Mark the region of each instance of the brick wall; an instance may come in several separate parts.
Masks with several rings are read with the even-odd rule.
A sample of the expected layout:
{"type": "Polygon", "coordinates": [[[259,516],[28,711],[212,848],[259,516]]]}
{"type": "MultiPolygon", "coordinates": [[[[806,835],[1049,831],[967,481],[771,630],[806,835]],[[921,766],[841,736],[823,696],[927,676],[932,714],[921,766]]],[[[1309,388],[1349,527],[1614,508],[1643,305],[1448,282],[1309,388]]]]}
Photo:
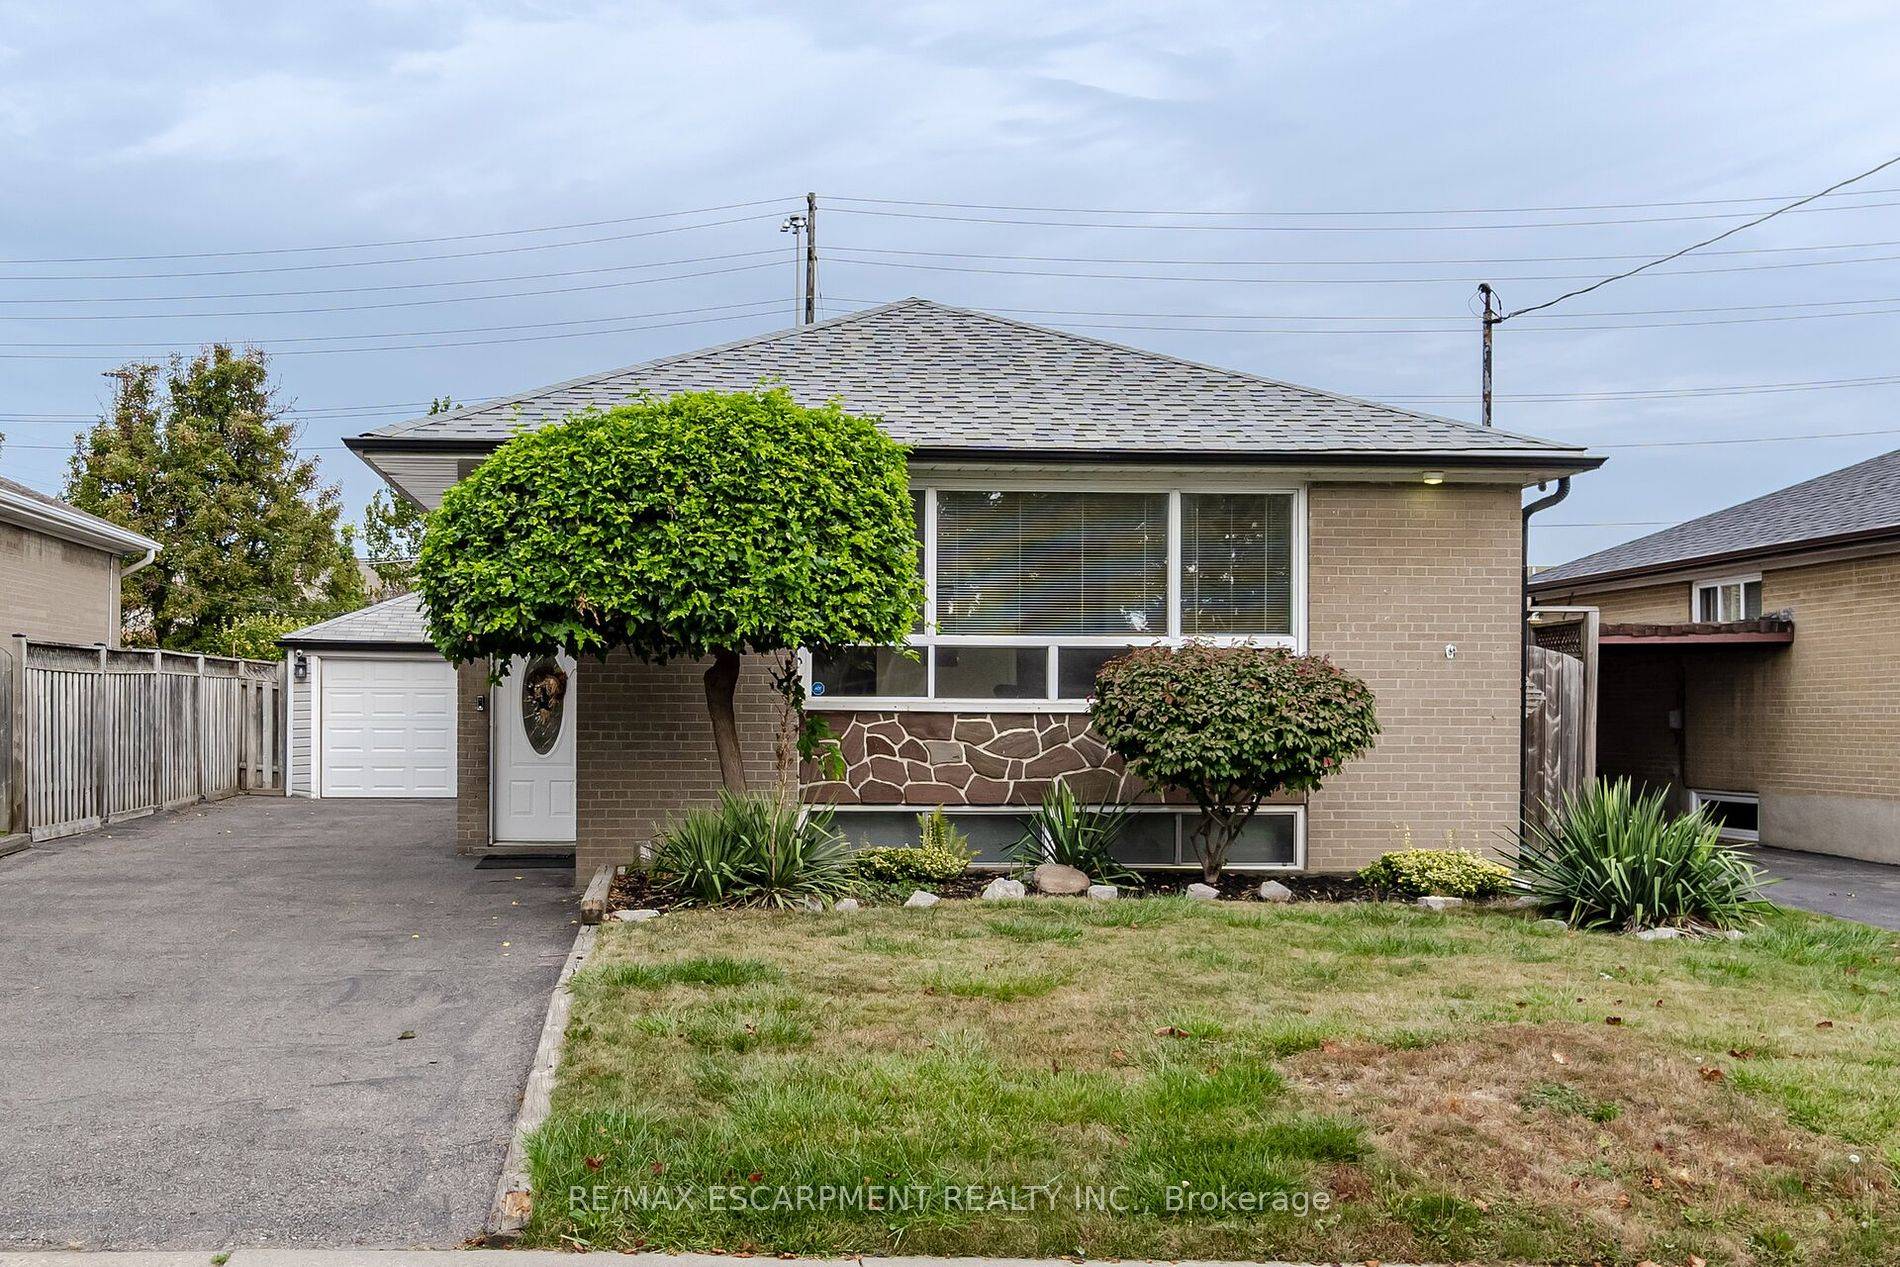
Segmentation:
{"type": "Polygon", "coordinates": [[[1414,846],[1495,849],[1515,843],[1519,770],[1519,491],[1513,487],[1320,484],[1309,495],[1309,645],[1372,685],[1383,732],[1374,751],[1348,766],[1309,800],[1308,858],[1312,870],[1335,871],[1358,867],[1409,839],[1414,846]],[[1457,645],[1456,658],[1444,657],[1447,643],[1457,645]]]}
{"type": "Polygon", "coordinates": [[[0,636],[23,634],[32,639],[88,645],[102,642],[115,647],[121,643],[119,561],[111,554],[9,524],[0,526],[0,636]]]}
{"type": "MultiPolygon", "coordinates": [[[[1577,589],[1554,593],[1537,593],[1533,601],[1542,605],[1567,606],[1593,606],[1599,609],[1601,623],[1664,624],[1692,621],[1691,582],[1683,579],[1633,588],[1593,592],[1586,589],[1577,589]]],[[[1764,613],[1776,610],[1764,601],[1764,613]]]]}
{"type": "Polygon", "coordinates": [[[456,835],[458,852],[476,852],[486,847],[491,841],[490,713],[476,709],[476,699],[489,693],[488,667],[485,661],[457,666],[457,784],[456,835]]]}
{"type": "MultiPolygon", "coordinates": [[[[600,865],[631,861],[685,809],[715,800],[721,784],[703,690],[704,663],[683,661],[664,666],[646,665],[621,652],[603,662],[583,658],[576,672],[578,810],[577,873],[584,878],[600,865]]],[[[756,657],[745,664],[738,691],[738,719],[749,785],[768,788],[774,781],[774,751],[782,711],[781,698],[771,687],[771,663],[756,657]]]]}

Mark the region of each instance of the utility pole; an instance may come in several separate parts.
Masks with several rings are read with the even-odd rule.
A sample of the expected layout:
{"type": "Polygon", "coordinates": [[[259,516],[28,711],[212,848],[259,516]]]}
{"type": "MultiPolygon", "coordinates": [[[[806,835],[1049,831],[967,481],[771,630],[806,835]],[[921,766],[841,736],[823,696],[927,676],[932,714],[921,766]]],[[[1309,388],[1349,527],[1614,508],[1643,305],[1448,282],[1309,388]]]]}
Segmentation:
{"type": "Polygon", "coordinates": [[[1484,304],[1481,319],[1482,342],[1481,399],[1481,424],[1488,428],[1493,426],[1493,329],[1503,318],[1499,311],[1494,289],[1487,283],[1480,283],[1478,290],[1484,304]]]}
{"type": "Polygon", "coordinates": [[[809,191],[806,196],[806,208],[804,230],[805,258],[804,287],[804,323],[808,325],[816,321],[818,255],[815,237],[817,210],[816,194],[809,191]]]}

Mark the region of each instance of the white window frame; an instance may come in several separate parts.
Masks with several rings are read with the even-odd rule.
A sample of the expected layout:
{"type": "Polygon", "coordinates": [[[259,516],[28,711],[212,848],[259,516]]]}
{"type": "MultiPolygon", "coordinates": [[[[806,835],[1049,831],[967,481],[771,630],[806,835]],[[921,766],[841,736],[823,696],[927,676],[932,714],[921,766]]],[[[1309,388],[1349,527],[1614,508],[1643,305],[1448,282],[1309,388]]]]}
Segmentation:
{"type": "Polygon", "coordinates": [[[1723,838],[1752,843],[1759,841],[1760,796],[1755,793],[1716,791],[1711,789],[1690,789],[1691,812],[1698,810],[1707,802],[1723,802],[1752,805],[1756,808],[1758,828],[1753,830],[1732,827],[1725,824],[1721,829],[1723,838]]]}
{"type": "MultiPolygon", "coordinates": [[[[1304,653],[1307,639],[1307,490],[1305,484],[1222,481],[1136,481],[1112,480],[1082,485],[1000,475],[992,478],[936,477],[917,490],[924,495],[924,633],[911,635],[906,644],[921,651],[933,646],[1046,647],[1047,694],[1038,698],[938,698],[936,692],[934,656],[925,655],[925,696],[808,696],[807,709],[826,711],[1087,712],[1087,699],[1059,697],[1058,648],[1119,647],[1197,644],[1281,646],[1304,653]],[[941,491],[1164,493],[1168,496],[1167,592],[1166,631],[1152,634],[1052,635],[950,635],[937,633],[937,494],[941,491]],[[1291,634],[1242,634],[1182,636],[1182,496],[1198,493],[1291,496],[1291,634]]],[[[809,686],[813,679],[812,655],[801,649],[799,661],[803,681],[809,686]]]]}
{"type": "MultiPolygon", "coordinates": [[[[852,805],[806,804],[805,811],[828,810],[840,818],[857,813],[890,813],[914,815],[938,808],[951,817],[963,815],[1009,815],[1026,818],[1037,810],[1035,805],[850,804],[852,805]]],[[[1199,872],[1201,862],[1192,857],[1188,837],[1192,819],[1199,811],[1192,806],[1157,804],[1093,803],[1086,808],[1148,814],[1171,813],[1179,819],[1176,837],[1176,855],[1184,860],[1176,863],[1125,864],[1142,871],[1199,872]]],[[[1302,804],[1269,803],[1259,806],[1255,815],[1291,816],[1294,821],[1294,861],[1290,863],[1235,862],[1224,864],[1223,871],[1274,873],[1305,871],[1307,863],[1307,807],[1302,804]]],[[[1004,861],[973,861],[970,869],[980,871],[1014,871],[1020,864],[1004,861]]]]}
{"type": "Polygon", "coordinates": [[[1692,587],[1690,623],[1702,623],[1701,610],[1703,592],[1713,590],[1717,592],[1718,614],[1716,623],[1726,623],[1751,618],[1741,615],[1722,615],[1719,610],[1721,601],[1720,592],[1723,587],[1734,585],[1742,586],[1745,606],[1745,587],[1749,584],[1760,584],[1763,580],[1760,572],[1748,574],[1741,574],[1695,581],[1692,587]]]}

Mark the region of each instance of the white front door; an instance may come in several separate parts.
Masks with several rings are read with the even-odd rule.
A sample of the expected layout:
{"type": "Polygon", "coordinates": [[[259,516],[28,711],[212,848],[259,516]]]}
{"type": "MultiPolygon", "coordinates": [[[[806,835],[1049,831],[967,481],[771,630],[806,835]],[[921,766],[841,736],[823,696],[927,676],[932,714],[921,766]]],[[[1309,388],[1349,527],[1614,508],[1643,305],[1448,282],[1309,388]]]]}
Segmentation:
{"type": "Polygon", "coordinates": [[[567,843],[576,840],[576,722],[575,661],[565,654],[513,659],[508,676],[492,690],[495,755],[493,790],[494,840],[499,843],[567,843]]]}
{"type": "Polygon", "coordinates": [[[324,655],[319,663],[319,762],[323,797],[451,797],[455,795],[455,670],[440,658],[324,655]]]}

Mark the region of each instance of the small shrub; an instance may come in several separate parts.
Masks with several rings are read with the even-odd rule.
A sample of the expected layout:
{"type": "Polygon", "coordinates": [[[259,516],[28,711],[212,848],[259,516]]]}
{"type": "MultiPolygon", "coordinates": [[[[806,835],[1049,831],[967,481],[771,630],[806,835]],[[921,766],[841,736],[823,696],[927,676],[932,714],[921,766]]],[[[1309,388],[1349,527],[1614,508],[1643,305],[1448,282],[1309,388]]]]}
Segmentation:
{"type": "Polygon", "coordinates": [[[855,856],[857,873],[869,883],[883,885],[898,885],[942,882],[954,878],[967,870],[972,856],[966,850],[924,846],[872,846],[859,850],[855,856]]]}
{"type": "Polygon", "coordinates": [[[828,901],[852,892],[857,881],[848,851],[826,811],[806,811],[767,795],[744,795],[722,792],[718,807],[690,811],[680,825],[661,840],[650,867],[660,888],[684,904],[789,906],[808,897],[828,901]]]}
{"type": "Polygon", "coordinates": [[[1628,778],[1611,783],[1599,781],[1566,799],[1552,825],[1531,824],[1519,856],[1519,886],[1557,915],[1579,928],[1636,929],[1694,921],[1718,927],[1733,927],[1751,919],[1760,906],[1761,874],[1740,849],[1721,840],[1720,829],[1703,811],[1671,819],[1661,791],[1636,795],[1628,778]]]}
{"type": "Polygon", "coordinates": [[[1058,779],[1048,787],[1037,810],[1028,816],[1028,828],[1012,850],[1012,858],[1028,867],[1051,861],[1076,868],[1098,882],[1127,886],[1141,883],[1136,875],[1112,856],[1112,846],[1126,822],[1127,811],[1119,809],[1093,809],[1083,806],[1065,781],[1058,779]]]}
{"type": "Polygon", "coordinates": [[[1507,892],[1510,886],[1510,869],[1471,851],[1452,849],[1408,849],[1388,852],[1358,873],[1358,878],[1382,892],[1401,898],[1440,896],[1473,899],[1495,897],[1507,892]]]}
{"type": "Polygon", "coordinates": [[[1281,791],[1314,791],[1343,764],[1370,749],[1379,732],[1371,689],[1362,681],[1318,656],[1300,655],[1279,647],[1189,645],[1143,647],[1108,662],[1098,673],[1090,706],[1091,724],[1102,742],[1125,761],[1130,771],[1156,787],[1186,793],[1202,811],[1193,838],[1205,881],[1217,881],[1231,847],[1265,799],[1281,791]]]}

